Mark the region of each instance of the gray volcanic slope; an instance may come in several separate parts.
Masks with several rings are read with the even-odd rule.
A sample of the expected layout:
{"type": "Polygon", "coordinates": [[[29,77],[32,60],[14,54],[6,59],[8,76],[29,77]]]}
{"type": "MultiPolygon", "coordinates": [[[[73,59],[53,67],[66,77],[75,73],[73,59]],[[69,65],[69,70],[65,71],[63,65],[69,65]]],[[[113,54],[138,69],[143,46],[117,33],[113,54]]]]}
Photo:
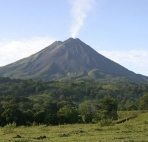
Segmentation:
{"type": "Polygon", "coordinates": [[[54,43],[37,53],[27,58],[22,59],[16,62],[0,68],[0,76],[15,78],[27,79],[27,78],[48,80],[65,80],[70,79],[68,80],[81,79],[92,79],[94,80],[111,78],[118,77],[123,77],[139,81],[147,81],[148,77],[140,75],[130,71],[127,69],[103,56],[81,41],[82,40],[70,38],[69,39],[63,42],[59,41],[54,42],[54,43]]]}

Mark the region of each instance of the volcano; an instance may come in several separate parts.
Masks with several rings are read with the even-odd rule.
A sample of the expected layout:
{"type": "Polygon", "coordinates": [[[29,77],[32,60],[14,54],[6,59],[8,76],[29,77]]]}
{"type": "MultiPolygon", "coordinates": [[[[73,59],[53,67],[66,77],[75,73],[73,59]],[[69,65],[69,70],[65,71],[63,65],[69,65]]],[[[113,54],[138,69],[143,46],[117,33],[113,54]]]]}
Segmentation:
{"type": "Polygon", "coordinates": [[[111,60],[105,57],[97,52],[88,45],[83,42],[79,39],[78,38],[74,39],[70,38],[66,40],[62,42],[63,41],[56,41],[49,46],[38,52],[26,58],[20,60],[13,63],[0,68],[0,76],[14,78],[26,79],[43,80],[47,81],[54,80],[71,80],[88,79],[92,80],[107,79],[119,77],[122,77],[136,81],[147,82],[148,78],[148,77],[138,74],[136,74],[111,60]]]}

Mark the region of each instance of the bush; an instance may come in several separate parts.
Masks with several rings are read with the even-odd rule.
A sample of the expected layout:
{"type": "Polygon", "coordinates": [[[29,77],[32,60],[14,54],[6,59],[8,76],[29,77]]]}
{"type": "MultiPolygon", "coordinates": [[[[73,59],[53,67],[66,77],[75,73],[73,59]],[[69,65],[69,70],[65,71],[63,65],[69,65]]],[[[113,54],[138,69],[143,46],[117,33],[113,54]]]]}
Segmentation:
{"type": "Polygon", "coordinates": [[[148,121],[144,121],[144,124],[148,124],[148,121]]]}
{"type": "Polygon", "coordinates": [[[14,130],[16,127],[16,123],[14,121],[11,125],[11,123],[6,125],[3,129],[3,131],[5,134],[9,134],[13,132],[14,132],[14,130]]]}
{"type": "Polygon", "coordinates": [[[106,126],[113,126],[114,124],[112,119],[103,119],[99,121],[99,124],[101,127],[106,126]]]}

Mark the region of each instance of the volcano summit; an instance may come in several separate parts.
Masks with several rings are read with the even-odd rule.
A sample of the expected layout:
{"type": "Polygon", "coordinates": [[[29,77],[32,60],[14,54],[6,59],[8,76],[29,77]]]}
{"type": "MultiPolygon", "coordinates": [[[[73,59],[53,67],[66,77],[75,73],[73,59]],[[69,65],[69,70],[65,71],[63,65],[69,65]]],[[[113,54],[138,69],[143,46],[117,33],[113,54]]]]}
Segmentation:
{"type": "Polygon", "coordinates": [[[118,77],[122,77],[130,79],[137,81],[141,81],[144,82],[148,80],[148,77],[138,74],[133,73],[135,72],[130,71],[122,66],[101,55],[89,46],[76,37],[76,39],[70,38],[66,40],[62,42],[63,41],[57,41],[53,43],[49,46],[45,48],[37,53],[26,58],[22,59],[18,61],[0,68],[0,76],[8,77],[13,78],[27,79],[29,78],[37,80],[41,79],[46,81],[53,80],[68,80],[89,79],[93,80],[106,79],[118,77]]]}

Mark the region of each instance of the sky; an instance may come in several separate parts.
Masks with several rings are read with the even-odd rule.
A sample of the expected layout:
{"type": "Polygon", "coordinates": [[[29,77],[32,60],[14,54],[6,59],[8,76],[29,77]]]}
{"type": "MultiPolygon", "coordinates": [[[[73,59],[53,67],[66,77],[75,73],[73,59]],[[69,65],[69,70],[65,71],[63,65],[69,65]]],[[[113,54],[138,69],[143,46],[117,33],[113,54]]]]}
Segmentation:
{"type": "Polygon", "coordinates": [[[11,63],[23,58],[27,57],[41,50],[49,45],[55,41],[63,41],[71,37],[78,38],[90,46],[99,53],[112,60],[118,63],[128,69],[136,73],[141,74],[148,76],[148,0],[0,0],[0,66],[4,66],[11,63]]]}

